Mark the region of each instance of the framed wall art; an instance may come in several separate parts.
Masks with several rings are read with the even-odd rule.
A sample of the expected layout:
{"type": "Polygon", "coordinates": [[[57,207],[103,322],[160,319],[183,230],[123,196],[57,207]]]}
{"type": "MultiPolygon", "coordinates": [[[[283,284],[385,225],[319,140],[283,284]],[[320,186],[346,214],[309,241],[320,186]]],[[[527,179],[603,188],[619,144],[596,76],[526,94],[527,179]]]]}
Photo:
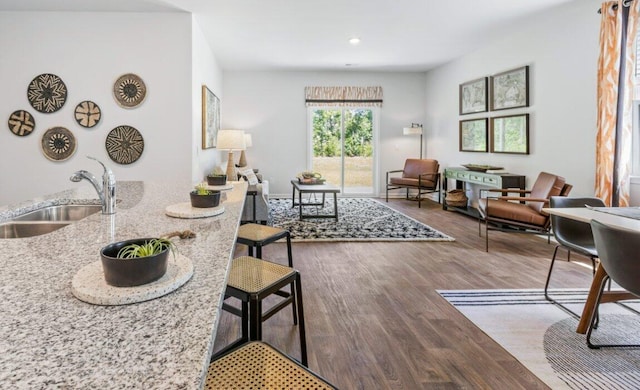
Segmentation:
{"type": "Polygon", "coordinates": [[[519,68],[500,73],[491,77],[491,110],[495,111],[500,110],[529,106],[529,66],[524,66],[519,68]]]}
{"type": "Polygon", "coordinates": [[[488,148],[488,118],[479,118],[481,119],[464,120],[460,121],[459,130],[459,150],[466,152],[487,152],[488,148]]]}
{"type": "Polygon", "coordinates": [[[487,77],[478,79],[461,84],[459,85],[459,105],[460,115],[482,112],[486,112],[488,104],[488,81],[487,77]]]}
{"type": "Polygon", "coordinates": [[[497,153],[524,154],[529,154],[529,114],[521,114],[517,115],[505,116],[491,118],[491,153],[497,153]]]}
{"type": "Polygon", "coordinates": [[[202,87],[202,148],[205,149],[216,147],[217,134],[220,127],[220,101],[216,95],[204,85],[202,87]]]}

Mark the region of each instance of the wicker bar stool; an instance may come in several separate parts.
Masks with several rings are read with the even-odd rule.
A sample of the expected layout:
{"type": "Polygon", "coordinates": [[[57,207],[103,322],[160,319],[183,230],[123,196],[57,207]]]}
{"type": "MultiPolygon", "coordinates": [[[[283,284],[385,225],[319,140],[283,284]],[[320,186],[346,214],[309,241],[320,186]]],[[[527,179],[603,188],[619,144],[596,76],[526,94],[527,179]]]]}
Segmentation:
{"type": "Polygon", "coordinates": [[[307,357],[306,338],[300,276],[299,272],[293,268],[263,260],[248,256],[241,256],[233,260],[225,293],[225,296],[237,298],[242,302],[241,310],[223,302],[223,309],[234,314],[241,316],[242,330],[242,337],[219,352],[214,356],[219,356],[242,343],[251,340],[262,340],[262,323],[289,304],[297,308],[295,322],[298,324],[302,365],[307,366],[307,357]],[[279,291],[288,285],[292,285],[292,292],[263,313],[262,308],[262,301],[269,296],[276,294],[282,296],[279,291]]]}
{"type": "MultiPolygon", "coordinates": [[[[254,256],[254,247],[256,251],[255,257],[262,259],[262,247],[286,237],[287,246],[288,266],[293,268],[292,249],[291,244],[290,233],[285,229],[254,223],[248,223],[240,226],[238,230],[237,238],[236,242],[248,246],[248,256],[254,256]]],[[[278,291],[276,294],[285,298],[295,293],[293,283],[289,292],[282,290],[278,291]]],[[[296,306],[292,304],[292,313],[294,325],[297,324],[297,319],[296,306]]]]}
{"type": "Polygon", "coordinates": [[[237,238],[236,242],[248,246],[248,252],[249,256],[253,256],[253,249],[256,248],[256,253],[255,257],[262,259],[262,247],[286,237],[287,245],[288,263],[289,267],[293,267],[290,233],[287,230],[270,226],[253,223],[248,223],[240,226],[238,230],[237,238]]]}
{"type": "Polygon", "coordinates": [[[229,389],[316,389],[320,390],[337,388],[307,368],[302,366],[293,359],[264,342],[254,341],[246,344],[214,360],[209,366],[204,389],[208,390],[229,389]]]}

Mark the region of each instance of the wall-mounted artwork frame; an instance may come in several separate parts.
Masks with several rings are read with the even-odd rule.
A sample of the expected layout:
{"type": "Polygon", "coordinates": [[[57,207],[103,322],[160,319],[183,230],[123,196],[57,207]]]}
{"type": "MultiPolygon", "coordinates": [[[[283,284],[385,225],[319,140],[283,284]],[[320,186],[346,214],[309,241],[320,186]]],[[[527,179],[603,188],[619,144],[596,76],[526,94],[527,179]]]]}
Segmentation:
{"type": "Polygon", "coordinates": [[[478,118],[480,119],[461,120],[459,126],[459,151],[468,152],[488,152],[488,118],[478,118]]]}
{"type": "Polygon", "coordinates": [[[216,145],[218,131],[220,127],[220,103],[219,99],[206,85],[202,85],[202,149],[214,148],[216,145]]]}
{"type": "Polygon", "coordinates": [[[495,111],[529,106],[529,66],[525,66],[514,69],[491,76],[491,110],[495,111]]]}
{"type": "Polygon", "coordinates": [[[529,114],[519,114],[515,115],[504,116],[491,118],[491,153],[497,153],[520,154],[529,154],[529,114]]]}
{"type": "Polygon", "coordinates": [[[459,89],[459,109],[460,115],[470,114],[474,113],[485,112],[488,110],[488,77],[484,77],[460,84],[459,89]]]}

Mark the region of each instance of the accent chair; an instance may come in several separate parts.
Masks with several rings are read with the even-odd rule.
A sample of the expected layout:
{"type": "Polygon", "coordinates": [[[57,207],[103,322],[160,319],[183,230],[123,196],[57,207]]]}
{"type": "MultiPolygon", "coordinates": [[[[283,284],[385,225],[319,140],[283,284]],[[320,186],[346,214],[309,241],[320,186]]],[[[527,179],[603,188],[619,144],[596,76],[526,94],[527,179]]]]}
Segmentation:
{"type": "Polygon", "coordinates": [[[406,199],[409,199],[409,190],[414,189],[418,191],[417,198],[419,208],[421,207],[422,195],[430,193],[438,192],[438,202],[441,202],[440,180],[439,165],[438,161],[433,159],[406,159],[403,170],[394,170],[386,172],[386,202],[388,202],[388,194],[390,190],[406,188],[406,199]],[[403,173],[400,177],[393,175],[398,173],[403,173]]]}

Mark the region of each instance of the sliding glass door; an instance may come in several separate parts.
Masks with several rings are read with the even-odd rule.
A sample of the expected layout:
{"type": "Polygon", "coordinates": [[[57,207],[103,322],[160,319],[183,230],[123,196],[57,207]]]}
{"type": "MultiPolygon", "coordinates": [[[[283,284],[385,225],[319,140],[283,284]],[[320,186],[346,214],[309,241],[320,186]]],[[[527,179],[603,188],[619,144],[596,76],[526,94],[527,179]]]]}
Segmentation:
{"type": "Polygon", "coordinates": [[[322,174],[329,183],[340,186],[343,193],[347,194],[369,196],[374,194],[376,171],[375,143],[376,139],[376,110],[369,108],[315,108],[310,108],[310,134],[312,157],[310,163],[311,169],[322,174]]]}

